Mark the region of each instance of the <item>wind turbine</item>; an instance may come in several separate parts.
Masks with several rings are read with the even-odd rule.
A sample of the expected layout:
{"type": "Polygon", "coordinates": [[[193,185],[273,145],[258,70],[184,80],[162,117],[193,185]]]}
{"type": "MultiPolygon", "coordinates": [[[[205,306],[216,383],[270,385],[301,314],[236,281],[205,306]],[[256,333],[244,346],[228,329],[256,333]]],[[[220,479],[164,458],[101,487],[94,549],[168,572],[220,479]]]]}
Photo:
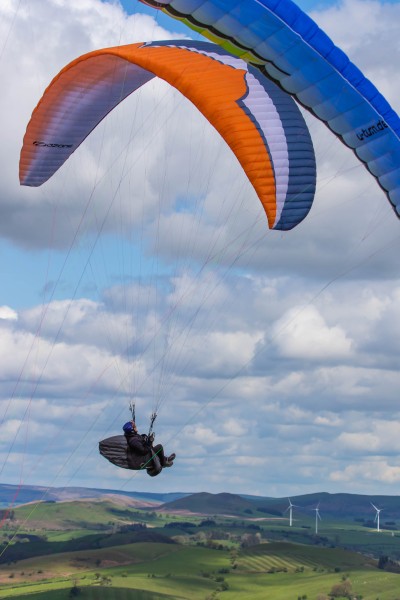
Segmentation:
{"type": "Polygon", "coordinates": [[[319,512],[319,503],[316,508],[314,508],[316,514],[315,515],[315,533],[317,536],[318,532],[318,520],[322,520],[320,515],[319,512]]]}
{"type": "Polygon", "coordinates": [[[289,526],[291,527],[293,523],[293,508],[297,506],[293,504],[292,505],[290,498],[288,498],[289,505],[285,511],[284,510],[285,514],[288,510],[289,512],[289,526]]]}
{"type": "Polygon", "coordinates": [[[375,509],[376,513],[374,521],[378,522],[377,523],[377,532],[380,532],[380,513],[382,509],[379,509],[371,502],[372,507],[375,509]]]}

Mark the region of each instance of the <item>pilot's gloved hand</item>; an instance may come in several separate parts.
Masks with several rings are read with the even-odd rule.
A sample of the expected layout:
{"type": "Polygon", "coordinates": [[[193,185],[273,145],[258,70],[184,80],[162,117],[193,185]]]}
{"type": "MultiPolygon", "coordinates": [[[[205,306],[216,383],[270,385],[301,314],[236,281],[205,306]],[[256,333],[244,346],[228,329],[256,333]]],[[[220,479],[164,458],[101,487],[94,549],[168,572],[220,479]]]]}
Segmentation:
{"type": "Polygon", "coordinates": [[[146,446],[150,446],[151,444],[151,443],[148,436],[145,434],[143,434],[141,435],[143,443],[146,446]]]}

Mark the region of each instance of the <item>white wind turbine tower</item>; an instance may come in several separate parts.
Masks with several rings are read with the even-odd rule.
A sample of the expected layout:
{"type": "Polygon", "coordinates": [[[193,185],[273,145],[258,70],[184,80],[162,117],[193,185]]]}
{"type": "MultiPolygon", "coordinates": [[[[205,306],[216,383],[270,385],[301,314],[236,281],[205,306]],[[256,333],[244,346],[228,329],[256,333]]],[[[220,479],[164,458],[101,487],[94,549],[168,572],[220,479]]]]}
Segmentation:
{"type": "Polygon", "coordinates": [[[380,532],[380,513],[382,509],[379,509],[371,502],[372,507],[375,509],[376,513],[374,521],[378,522],[377,523],[377,532],[380,532]]]}
{"type": "Polygon", "coordinates": [[[315,533],[317,536],[318,532],[318,520],[322,520],[320,515],[319,512],[319,503],[316,508],[314,508],[316,514],[315,515],[315,533]]]}
{"type": "Polygon", "coordinates": [[[289,526],[291,527],[293,523],[293,508],[297,506],[293,504],[292,505],[290,498],[288,498],[289,505],[285,511],[285,512],[289,511],[289,526]]]}

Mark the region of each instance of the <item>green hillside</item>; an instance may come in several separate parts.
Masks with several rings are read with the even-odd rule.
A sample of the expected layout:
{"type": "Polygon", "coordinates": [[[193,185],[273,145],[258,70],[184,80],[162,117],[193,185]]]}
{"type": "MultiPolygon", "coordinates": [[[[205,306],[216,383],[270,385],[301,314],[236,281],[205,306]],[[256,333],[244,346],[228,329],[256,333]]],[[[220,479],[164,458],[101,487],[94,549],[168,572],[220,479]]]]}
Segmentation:
{"type": "Polygon", "coordinates": [[[296,518],[291,528],[287,518],[276,518],[254,508],[251,500],[228,494],[196,494],[192,498],[199,514],[194,514],[174,503],[154,511],[129,507],[117,499],[33,504],[16,508],[4,522],[0,534],[0,597],[21,600],[60,600],[74,597],[91,600],[163,600],[167,599],[208,600],[306,600],[328,599],[332,590],[345,586],[347,597],[368,600],[400,600],[400,537],[392,531],[376,532],[350,520],[325,519],[320,523],[319,534],[315,535],[313,516],[296,518]]]}
{"type": "Polygon", "coordinates": [[[58,503],[53,502],[49,503],[45,502],[20,506],[14,510],[14,518],[20,522],[29,521],[30,526],[37,528],[54,529],[54,528],[65,529],[67,528],[72,529],[80,528],[89,529],[93,528],[99,530],[101,526],[108,527],[113,521],[128,520],[133,514],[137,520],[142,513],[135,509],[119,505],[109,500],[99,500],[88,501],[74,501],[58,503]]]}
{"type": "Polygon", "coordinates": [[[254,572],[266,572],[274,568],[285,568],[290,571],[298,569],[302,567],[311,569],[320,568],[328,569],[334,571],[353,569],[358,569],[376,567],[376,562],[372,559],[356,553],[337,548],[325,548],[321,552],[321,548],[316,546],[307,546],[282,542],[274,542],[276,543],[260,544],[241,552],[238,562],[238,566],[242,569],[254,572]]]}
{"type": "Polygon", "coordinates": [[[375,562],[360,555],[336,549],[318,548],[286,543],[261,544],[244,550],[215,550],[204,547],[145,543],[83,552],[67,553],[53,557],[39,557],[0,567],[0,597],[24,600],[60,600],[70,597],[73,586],[80,588],[78,597],[85,599],[108,600],[152,599],[157,600],[164,598],[203,600],[207,598],[270,600],[287,600],[305,597],[316,600],[318,594],[328,594],[334,586],[348,581],[353,594],[367,600],[396,600],[400,579],[399,575],[378,570],[375,562]]]}
{"type": "Polygon", "coordinates": [[[92,500],[105,497],[107,495],[118,496],[125,499],[136,500],[139,505],[144,505],[147,503],[153,503],[157,505],[171,501],[189,495],[188,493],[173,492],[171,493],[159,493],[138,491],[134,492],[109,489],[74,487],[64,487],[60,488],[29,485],[20,485],[4,484],[0,483],[0,507],[7,508],[11,504],[14,506],[35,502],[45,501],[52,502],[60,502],[77,500],[85,498],[92,500]]]}
{"type": "MultiPolygon", "coordinates": [[[[92,587],[87,587],[82,588],[78,587],[79,591],[76,597],[85,600],[174,600],[174,597],[170,595],[145,591],[141,590],[120,588],[92,587]]],[[[29,595],[29,600],[64,600],[71,597],[71,591],[64,589],[35,593],[29,595]]],[[[16,596],[15,599],[27,600],[27,595],[23,596],[16,596]]]]}
{"type": "Polygon", "coordinates": [[[215,494],[203,493],[197,493],[162,505],[163,511],[179,511],[183,510],[191,512],[212,515],[244,515],[247,510],[250,514],[257,509],[253,502],[238,495],[226,493],[215,494]]]}
{"type": "MultiPolygon", "coordinates": [[[[307,514],[311,510],[318,505],[322,514],[331,517],[343,519],[347,518],[356,519],[374,519],[375,512],[371,504],[371,502],[384,511],[382,515],[386,519],[398,519],[400,523],[400,502],[397,496],[367,495],[340,493],[331,494],[331,493],[322,492],[291,497],[292,504],[296,505],[297,511],[301,514],[307,514]]],[[[253,503],[253,507],[259,508],[262,507],[283,513],[288,506],[288,498],[275,498],[245,497],[253,503]]]]}

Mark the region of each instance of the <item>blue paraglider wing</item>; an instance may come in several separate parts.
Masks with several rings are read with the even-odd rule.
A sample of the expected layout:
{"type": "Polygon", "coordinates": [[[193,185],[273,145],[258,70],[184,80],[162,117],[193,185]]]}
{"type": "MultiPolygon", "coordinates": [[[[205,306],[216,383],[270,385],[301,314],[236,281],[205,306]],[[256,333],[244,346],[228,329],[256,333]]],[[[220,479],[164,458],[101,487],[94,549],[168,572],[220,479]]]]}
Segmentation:
{"type": "Polygon", "coordinates": [[[400,216],[400,118],[376,88],[318,26],[315,22],[290,0],[140,0],[145,3],[183,21],[190,27],[261,70],[330,128],[346,145],[352,149],[376,179],[385,192],[397,215],[400,216]]]}

